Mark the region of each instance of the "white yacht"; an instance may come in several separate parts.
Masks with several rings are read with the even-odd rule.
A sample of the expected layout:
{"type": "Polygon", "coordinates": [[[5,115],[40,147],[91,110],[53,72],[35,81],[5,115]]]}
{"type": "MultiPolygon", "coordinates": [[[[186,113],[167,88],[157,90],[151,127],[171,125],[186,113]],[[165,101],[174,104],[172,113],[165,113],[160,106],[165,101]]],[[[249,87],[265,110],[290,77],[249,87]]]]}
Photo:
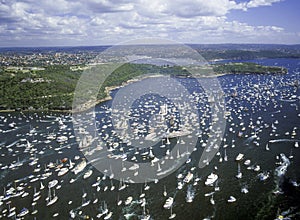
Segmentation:
{"type": "Polygon", "coordinates": [[[53,180],[48,183],[48,188],[52,188],[56,186],[58,184],[58,180],[53,180]]]}
{"type": "Polygon", "coordinates": [[[243,159],[244,155],[244,154],[239,153],[237,157],[236,156],[236,161],[239,161],[243,159]]]}
{"type": "Polygon", "coordinates": [[[125,205],[129,205],[133,200],[133,197],[130,196],[126,199],[125,204],[125,205]]]}
{"type": "Polygon", "coordinates": [[[58,198],[55,194],[55,190],[54,193],[54,195],[52,199],[51,196],[51,191],[49,187],[49,194],[47,200],[46,206],[48,206],[52,205],[57,202],[58,198]]]}
{"type": "Polygon", "coordinates": [[[249,166],[251,162],[251,160],[247,159],[244,163],[244,165],[249,166]]]}
{"type": "Polygon", "coordinates": [[[66,174],[69,170],[68,168],[64,167],[65,168],[61,168],[58,173],[58,176],[62,176],[66,174]]]}
{"type": "Polygon", "coordinates": [[[84,174],[83,179],[86,179],[92,175],[93,171],[94,170],[89,170],[84,174]]]}
{"type": "Polygon", "coordinates": [[[218,175],[217,175],[213,173],[211,173],[207,178],[205,182],[205,185],[210,186],[212,186],[214,182],[218,179],[218,175]]]}
{"type": "Polygon", "coordinates": [[[77,163],[76,167],[72,170],[76,176],[79,172],[83,171],[87,164],[85,159],[83,159],[82,162],[81,161],[78,165],[77,163]]]}
{"type": "Polygon", "coordinates": [[[162,206],[166,209],[170,209],[172,207],[174,200],[174,198],[173,197],[169,197],[166,201],[164,205],[162,206]]]}
{"type": "Polygon", "coordinates": [[[186,177],[185,177],[183,181],[186,183],[188,183],[192,180],[193,176],[193,173],[189,172],[188,173],[186,177]]]}

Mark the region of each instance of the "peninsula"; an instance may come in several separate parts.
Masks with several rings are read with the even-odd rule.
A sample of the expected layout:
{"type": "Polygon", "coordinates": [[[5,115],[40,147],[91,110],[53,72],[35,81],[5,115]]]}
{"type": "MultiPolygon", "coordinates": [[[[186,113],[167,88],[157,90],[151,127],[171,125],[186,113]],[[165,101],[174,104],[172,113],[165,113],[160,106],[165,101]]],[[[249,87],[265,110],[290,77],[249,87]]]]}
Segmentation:
{"type": "MultiPolygon", "coordinates": [[[[86,65],[61,65],[53,65],[37,67],[2,67],[0,74],[0,89],[1,93],[0,106],[0,111],[45,111],[49,110],[60,111],[71,111],[73,98],[76,85],[82,73],[90,67],[86,65]]],[[[175,66],[163,65],[161,66],[149,64],[140,64],[126,63],[112,73],[105,81],[99,91],[96,104],[109,99],[109,92],[113,89],[125,84],[132,80],[140,78],[144,75],[148,74],[169,75],[176,77],[190,77],[193,75],[188,72],[186,67],[182,66],[175,66]]],[[[205,67],[217,75],[232,74],[286,74],[288,69],[280,67],[264,66],[253,63],[222,63],[220,64],[212,64],[205,67]]],[[[197,77],[206,77],[205,71],[200,71],[203,75],[197,73],[197,77]]],[[[88,107],[92,106],[89,103],[88,107]]],[[[202,66],[200,69],[203,70],[202,66]]]]}

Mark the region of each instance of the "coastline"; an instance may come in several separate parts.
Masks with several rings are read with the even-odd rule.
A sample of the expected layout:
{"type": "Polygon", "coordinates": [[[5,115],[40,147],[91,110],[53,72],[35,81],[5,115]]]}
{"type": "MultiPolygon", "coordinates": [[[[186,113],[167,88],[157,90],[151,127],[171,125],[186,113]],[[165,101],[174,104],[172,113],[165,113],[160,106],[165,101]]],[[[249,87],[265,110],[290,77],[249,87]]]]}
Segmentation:
{"type": "MultiPolygon", "coordinates": [[[[124,87],[133,83],[141,81],[145,79],[157,77],[165,77],[170,76],[172,75],[154,74],[150,74],[152,75],[147,75],[139,76],[134,79],[131,79],[124,82],[121,84],[122,85],[105,87],[105,98],[99,99],[95,101],[91,102],[88,102],[84,103],[80,109],[68,109],[64,110],[58,109],[28,109],[24,110],[10,109],[4,109],[0,110],[0,113],[22,112],[48,112],[69,113],[73,114],[77,113],[81,113],[89,110],[99,104],[107,101],[112,100],[111,94],[111,91],[124,87]]],[[[191,75],[192,77],[197,78],[208,78],[219,77],[227,75],[236,74],[256,74],[254,73],[231,73],[227,72],[229,73],[217,73],[210,75],[203,75],[197,74],[191,75]]],[[[176,76],[174,77],[189,78],[189,76],[176,76]]],[[[264,73],[267,74],[271,74],[269,73],[264,73]]],[[[256,73],[259,74],[261,73],[256,73]]]]}

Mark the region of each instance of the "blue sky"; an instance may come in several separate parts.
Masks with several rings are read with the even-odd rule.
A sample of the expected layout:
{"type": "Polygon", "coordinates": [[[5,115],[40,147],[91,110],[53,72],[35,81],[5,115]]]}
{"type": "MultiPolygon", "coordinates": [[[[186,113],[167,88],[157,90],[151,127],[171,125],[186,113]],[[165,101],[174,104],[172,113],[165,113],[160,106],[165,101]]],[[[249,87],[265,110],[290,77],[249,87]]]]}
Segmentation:
{"type": "Polygon", "coordinates": [[[60,0],[52,1],[44,0],[40,1],[32,0],[0,0],[0,47],[21,46],[62,46],[118,44],[127,41],[152,37],[174,40],[183,43],[198,43],[202,44],[213,43],[263,43],[300,44],[300,27],[298,23],[300,19],[300,0],[294,0],[109,0],[60,0]]]}

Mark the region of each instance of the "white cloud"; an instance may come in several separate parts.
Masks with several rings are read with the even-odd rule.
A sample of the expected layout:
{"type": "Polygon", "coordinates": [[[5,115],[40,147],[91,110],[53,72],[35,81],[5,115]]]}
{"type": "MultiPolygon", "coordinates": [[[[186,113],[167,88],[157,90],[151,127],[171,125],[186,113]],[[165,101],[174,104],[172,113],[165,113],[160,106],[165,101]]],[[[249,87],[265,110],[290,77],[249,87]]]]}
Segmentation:
{"type": "Polygon", "coordinates": [[[270,6],[274,3],[279,2],[284,0],[252,0],[246,4],[246,7],[249,8],[264,6],[270,6]]]}
{"type": "Polygon", "coordinates": [[[0,2],[0,42],[10,41],[8,39],[18,39],[34,43],[39,40],[53,42],[64,42],[68,44],[92,44],[115,43],[133,38],[152,37],[163,37],[184,42],[204,43],[213,41],[218,42],[243,42],[256,40],[259,41],[266,38],[276,40],[278,35],[284,32],[283,27],[271,26],[253,26],[237,21],[228,21],[226,16],[233,10],[244,10],[248,8],[269,5],[280,0],[252,0],[248,2],[238,3],[232,0],[216,0],[212,1],[202,0],[131,0],[115,0],[111,1],[105,0],[95,0],[77,1],[73,0],[39,1],[30,0],[16,1],[17,0],[6,3],[0,2]]]}

